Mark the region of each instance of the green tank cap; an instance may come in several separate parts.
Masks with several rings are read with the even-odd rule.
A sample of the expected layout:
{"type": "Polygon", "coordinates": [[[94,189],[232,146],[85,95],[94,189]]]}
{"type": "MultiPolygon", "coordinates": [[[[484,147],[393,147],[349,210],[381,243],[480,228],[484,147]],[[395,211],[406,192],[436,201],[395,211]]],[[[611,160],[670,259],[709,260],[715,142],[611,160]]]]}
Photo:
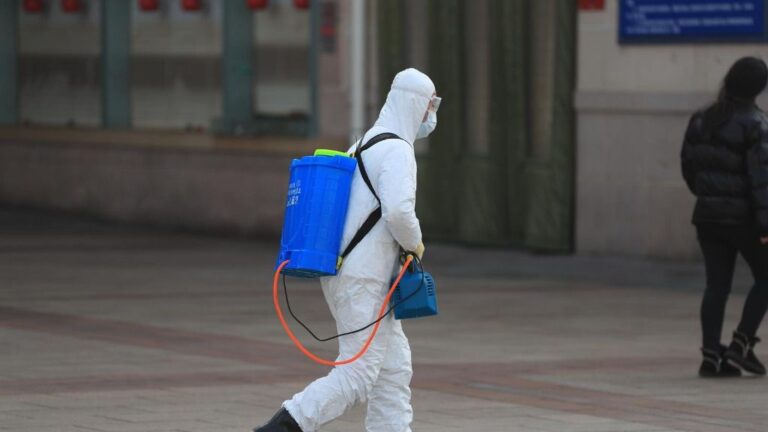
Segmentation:
{"type": "Polygon", "coordinates": [[[336,156],[351,157],[345,152],[327,149],[318,149],[314,152],[314,156],[336,156]]]}

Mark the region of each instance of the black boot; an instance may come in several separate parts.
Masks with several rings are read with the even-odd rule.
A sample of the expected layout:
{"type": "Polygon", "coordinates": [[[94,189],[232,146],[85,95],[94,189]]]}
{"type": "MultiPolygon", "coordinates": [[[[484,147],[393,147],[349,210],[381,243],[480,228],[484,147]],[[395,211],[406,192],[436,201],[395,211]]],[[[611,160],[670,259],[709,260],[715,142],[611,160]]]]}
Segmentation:
{"type": "Polygon", "coordinates": [[[724,355],[728,359],[739,366],[746,371],[761,376],[766,374],[766,368],[755,355],[754,351],[754,347],[756,343],[760,342],[760,339],[756,337],[750,337],[743,333],[736,331],[733,335],[733,340],[724,355]]]}
{"type": "Polygon", "coordinates": [[[726,349],[723,345],[720,350],[714,350],[702,348],[703,360],[699,370],[699,376],[705,378],[716,378],[739,377],[741,376],[741,370],[729,363],[728,360],[723,357],[723,353],[726,349]]]}
{"type": "Polygon", "coordinates": [[[290,414],[285,408],[281,408],[268,423],[260,427],[254,429],[253,432],[302,432],[302,430],[290,414]]]}

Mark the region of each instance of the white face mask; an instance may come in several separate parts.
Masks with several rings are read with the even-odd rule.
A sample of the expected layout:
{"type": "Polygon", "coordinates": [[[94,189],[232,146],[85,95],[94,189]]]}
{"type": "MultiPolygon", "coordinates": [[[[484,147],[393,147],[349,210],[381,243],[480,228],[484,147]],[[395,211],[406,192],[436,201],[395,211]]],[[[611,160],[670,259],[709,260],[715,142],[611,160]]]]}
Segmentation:
{"type": "Polygon", "coordinates": [[[428,116],[426,121],[422,122],[417,133],[416,138],[417,139],[425,138],[433,132],[436,127],[437,121],[437,117],[435,112],[429,110],[428,116]]]}

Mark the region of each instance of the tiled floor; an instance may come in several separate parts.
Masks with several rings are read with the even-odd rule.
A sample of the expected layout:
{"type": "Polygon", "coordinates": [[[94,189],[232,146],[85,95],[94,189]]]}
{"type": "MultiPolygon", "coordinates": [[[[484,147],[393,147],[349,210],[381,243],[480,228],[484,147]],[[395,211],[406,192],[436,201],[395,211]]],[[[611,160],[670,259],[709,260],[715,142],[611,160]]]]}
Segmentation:
{"type": "MultiPolygon", "coordinates": [[[[0,210],[0,431],[247,431],[269,417],[285,399],[328,370],[306,361],[285,337],[272,309],[270,283],[275,244],[176,234],[0,210]]],[[[654,262],[616,258],[536,256],[506,251],[429,245],[425,263],[437,280],[441,313],[439,317],[405,322],[414,355],[413,401],[415,413],[414,431],[531,431],[616,432],[667,431],[768,431],[768,381],[748,377],[730,380],[701,380],[694,375],[698,364],[698,304],[703,276],[699,264],[654,262]]],[[[323,335],[333,328],[317,283],[293,282],[293,307],[323,335]]],[[[323,429],[327,431],[363,431],[364,408],[360,406],[323,429]]],[[[742,273],[728,313],[727,331],[734,327],[749,279],[742,273]]],[[[307,342],[313,349],[332,357],[334,346],[307,342]]]]}

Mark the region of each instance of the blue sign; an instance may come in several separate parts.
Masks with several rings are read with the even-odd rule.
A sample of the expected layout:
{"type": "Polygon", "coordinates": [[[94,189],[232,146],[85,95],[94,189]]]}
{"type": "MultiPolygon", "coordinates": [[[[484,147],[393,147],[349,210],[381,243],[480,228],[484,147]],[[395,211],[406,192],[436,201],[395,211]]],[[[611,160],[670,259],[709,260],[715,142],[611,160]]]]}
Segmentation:
{"type": "Polygon", "coordinates": [[[766,30],[766,0],[749,0],[733,1],[711,0],[620,0],[619,16],[619,42],[624,43],[675,42],[756,41],[768,41],[766,30]]]}

